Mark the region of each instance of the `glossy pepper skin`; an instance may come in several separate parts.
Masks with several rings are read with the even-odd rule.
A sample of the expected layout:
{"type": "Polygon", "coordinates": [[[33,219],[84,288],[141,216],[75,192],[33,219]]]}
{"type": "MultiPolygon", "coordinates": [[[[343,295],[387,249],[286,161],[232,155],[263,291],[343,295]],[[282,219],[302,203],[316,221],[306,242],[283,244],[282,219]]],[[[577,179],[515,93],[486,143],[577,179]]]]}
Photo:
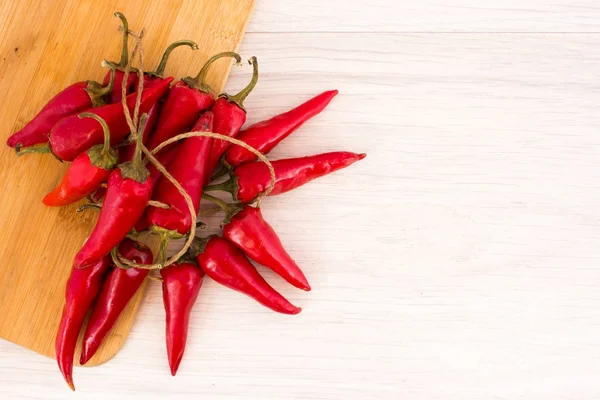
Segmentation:
{"type": "MultiPolygon", "coordinates": [[[[268,154],[272,149],[309,119],[320,113],[338,93],[337,89],[322,93],[303,103],[295,108],[266,120],[256,123],[241,131],[237,138],[264,154],[268,154]]],[[[245,149],[239,146],[230,146],[224,156],[225,164],[231,167],[236,167],[243,164],[258,160],[257,156],[245,149]]]]}
{"type": "Polygon", "coordinates": [[[188,333],[189,319],[192,308],[197,299],[203,280],[204,273],[198,267],[194,262],[179,262],[165,268],[160,271],[163,282],[163,300],[166,316],[166,344],[170,369],[172,376],[175,376],[183,356],[186,344],[188,333]]]}
{"type": "Polygon", "coordinates": [[[272,227],[264,219],[260,209],[246,205],[242,210],[234,215],[229,223],[223,227],[223,236],[240,249],[251,259],[271,269],[287,281],[296,287],[306,291],[310,291],[310,286],[306,278],[301,270],[285,250],[279,238],[272,227]]]}
{"type": "Polygon", "coordinates": [[[105,198],[94,229],[75,258],[75,266],[85,266],[95,262],[109,253],[131,230],[142,215],[151,196],[154,183],[159,175],[155,168],[150,167],[152,173],[142,182],[124,176],[120,167],[112,172],[109,178],[105,198]]]}
{"type": "MultiPolygon", "coordinates": [[[[72,161],[78,154],[103,141],[102,129],[95,122],[88,119],[80,119],[75,115],[61,119],[52,129],[50,135],[50,147],[55,156],[64,161],[72,161]]],[[[127,123],[121,102],[96,108],[92,111],[107,122],[111,133],[111,145],[115,145],[126,137],[129,132],[129,127],[127,123]]],[[[172,78],[163,79],[159,84],[143,91],[141,99],[140,115],[147,113],[166,93],[172,78]]],[[[127,104],[132,114],[136,101],[137,93],[133,93],[127,96],[127,104]]]]}
{"type": "Polygon", "coordinates": [[[65,296],[65,303],[55,343],[55,349],[58,366],[71,390],[75,390],[72,377],[74,353],[77,340],[86,315],[92,303],[97,296],[99,292],[106,273],[111,265],[111,261],[110,257],[104,257],[87,268],[73,268],[70,276],[67,282],[65,296]]]}
{"type": "Polygon", "coordinates": [[[110,148],[110,132],[106,123],[94,114],[90,113],[82,113],[79,117],[96,119],[103,129],[105,143],[101,145],[95,145],[86,152],[81,154],[76,157],[69,167],[63,178],[58,186],[44,197],[43,203],[48,206],[62,206],[70,204],[82,199],[96,191],[108,178],[112,169],[116,167],[118,159],[116,151],[110,148]]]}
{"type": "Polygon", "coordinates": [[[196,121],[200,112],[210,108],[214,100],[211,89],[204,81],[206,74],[213,63],[219,59],[226,57],[234,57],[238,63],[240,60],[239,54],[232,52],[224,52],[214,56],[206,62],[199,73],[195,78],[187,77],[175,83],[171,88],[169,94],[165,100],[162,112],[155,131],[152,136],[148,144],[149,149],[154,149],[161,143],[179,134],[186,132],[196,121]]]}
{"type": "Polygon", "coordinates": [[[193,251],[196,255],[196,259],[201,268],[210,278],[223,285],[239,292],[246,294],[265,306],[277,312],[285,314],[298,314],[302,309],[294,306],[266,282],[242,252],[235,246],[224,238],[215,235],[208,237],[202,241],[195,242],[193,251]]]}
{"type": "MultiPolygon", "coordinates": [[[[274,188],[269,195],[276,195],[287,192],[318,178],[348,166],[363,158],[367,155],[348,152],[332,152],[300,158],[293,158],[275,161],[271,163],[275,171],[276,178],[274,188]]],[[[252,202],[262,192],[266,190],[270,182],[270,175],[267,166],[261,162],[254,162],[235,168],[232,172],[233,181],[231,181],[233,195],[240,201],[244,203],[252,202]]]]}
{"type": "MultiPolygon", "coordinates": [[[[177,154],[167,168],[169,172],[182,186],[192,199],[196,214],[198,213],[204,182],[210,173],[207,169],[206,161],[211,149],[212,139],[207,137],[193,137],[185,139],[178,148],[177,154]]],[[[150,207],[147,213],[149,224],[166,230],[175,231],[184,236],[191,230],[191,216],[186,201],[168,179],[162,176],[159,180],[153,193],[152,199],[170,205],[169,209],[150,207]]],[[[213,128],[213,113],[207,110],[198,120],[191,130],[195,131],[211,132],[213,128]]]]}
{"type": "MultiPolygon", "coordinates": [[[[115,267],[108,274],[103,285],[86,328],[84,336],[80,364],[84,365],[96,352],[110,331],[118,320],[124,309],[143,283],[150,270],[135,267],[127,269],[115,267]]],[[[119,253],[125,258],[139,264],[151,264],[153,260],[153,255],[150,249],[142,244],[125,238],[119,246],[119,253]]]]}
{"type": "MultiPolygon", "coordinates": [[[[221,94],[212,106],[211,111],[215,114],[214,132],[230,137],[235,138],[246,120],[246,112],[243,106],[243,102],[254,88],[258,80],[258,63],[256,57],[252,57],[249,61],[253,68],[253,75],[249,84],[237,94],[233,96],[226,94],[221,94]]],[[[224,153],[231,144],[223,140],[214,140],[210,156],[207,162],[208,168],[211,174],[215,169],[224,153]]],[[[210,174],[206,181],[205,184],[210,181],[210,174]]]]}
{"type": "Polygon", "coordinates": [[[38,144],[48,143],[49,139],[49,135],[53,126],[63,118],[70,116],[105,103],[105,97],[108,92],[109,87],[103,89],[96,82],[88,81],[84,81],[75,83],[63,90],[52,98],[33,119],[20,130],[16,132],[8,138],[7,145],[11,147],[26,147],[38,144]]]}

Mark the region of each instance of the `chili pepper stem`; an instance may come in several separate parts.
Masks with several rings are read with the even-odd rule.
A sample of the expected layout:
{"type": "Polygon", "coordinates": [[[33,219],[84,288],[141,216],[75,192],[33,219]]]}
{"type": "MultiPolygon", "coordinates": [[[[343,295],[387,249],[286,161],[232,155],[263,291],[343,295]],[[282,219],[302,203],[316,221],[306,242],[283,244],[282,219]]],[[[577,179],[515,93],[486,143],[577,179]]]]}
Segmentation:
{"type": "Polygon", "coordinates": [[[210,201],[216,205],[224,211],[226,215],[226,217],[221,225],[222,226],[227,223],[231,221],[231,220],[238,212],[242,210],[243,206],[232,204],[226,203],[226,202],[209,194],[203,193],[202,196],[203,199],[210,201]]]}
{"type": "Polygon", "coordinates": [[[93,113],[89,112],[85,112],[78,115],[79,118],[92,118],[98,122],[102,126],[104,138],[104,142],[103,145],[96,145],[88,150],[88,155],[93,165],[106,170],[112,170],[116,165],[118,161],[118,156],[115,150],[111,149],[110,143],[111,137],[109,128],[104,119],[93,113]]]}
{"type": "Polygon", "coordinates": [[[258,80],[258,65],[257,58],[254,56],[248,60],[249,64],[253,66],[253,73],[252,78],[248,85],[235,95],[232,96],[227,94],[223,94],[218,97],[224,97],[228,101],[237,104],[245,113],[245,107],[243,106],[243,102],[246,98],[249,95],[256,85],[258,80]]]}
{"type": "Polygon", "coordinates": [[[199,237],[195,237],[189,249],[188,253],[191,257],[195,258],[199,254],[203,253],[207,244],[213,237],[217,236],[219,236],[214,234],[203,238],[199,237]]]}
{"type": "Polygon", "coordinates": [[[234,189],[233,183],[233,179],[230,179],[226,181],[221,183],[220,183],[209,185],[204,188],[204,191],[208,192],[209,191],[223,191],[227,192],[232,193],[234,189]]]}
{"type": "Polygon", "coordinates": [[[162,77],[171,52],[177,47],[185,45],[190,47],[194,50],[198,50],[198,45],[194,42],[190,40],[182,40],[174,42],[166,48],[164,52],[160,62],[155,71],[146,73],[155,76],[162,77]]]}
{"type": "Polygon", "coordinates": [[[206,76],[210,66],[216,61],[221,58],[227,57],[231,57],[236,60],[236,64],[240,65],[241,61],[241,57],[236,53],[231,51],[229,52],[224,52],[216,54],[207,61],[199,72],[197,76],[193,78],[189,76],[181,80],[189,86],[200,90],[206,93],[212,93],[212,88],[205,82],[206,76]]]}
{"type": "MultiPolygon", "coordinates": [[[[87,86],[85,90],[90,97],[93,107],[97,107],[106,103],[105,98],[108,94],[110,94],[114,86],[116,72],[111,67],[111,72],[110,79],[109,83],[105,86],[103,86],[97,82],[93,81],[87,81],[87,86]]],[[[103,60],[102,65],[104,66],[108,65],[103,60]]]]}
{"type": "Polygon", "coordinates": [[[146,168],[145,163],[142,158],[143,138],[143,132],[148,116],[147,114],[143,114],[140,119],[140,123],[138,127],[138,131],[135,137],[136,145],[133,160],[120,165],[121,173],[123,177],[133,179],[140,183],[145,182],[148,178],[150,173],[148,169],[146,168]]]}
{"type": "Polygon", "coordinates": [[[15,153],[16,151],[17,156],[21,156],[25,154],[44,154],[51,153],[50,147],[48,143],[45,144],[37,146],[31,146],[23,148],[21,144],[17,144],[15,148],[15,153]]]}
{"type": "Polygon", "coordinates": [[[91,209],[98,210],[102,208],[102,203],[89,203],[87,204],[81,205],[81,206],[77,208],[76,212],[80,213],[89,209],[91,209]]]}
{"type": "Polygon", "coordinates": [[[117,65],[121,68],[125,68],[129,61],[128,43],[129,33],[129,29],[128,22],[125,16],[120,12],[114,12],[114,16],[121,19],[123,28],[122,50],[121,55],[120,61],[117,65]]]}
{"type": "Polygon", "coordinates": [[[150,231],[158,236],[160,240],[159,250],[158,254],[157,263],[163,265],[165,264],[167,258],[166,256],[166,252],[169,242],[173,239],[180,239],[186,236],[182,235],[176,231],[164,229],[164,228],[155,225],[150,228],[150,231]]]}

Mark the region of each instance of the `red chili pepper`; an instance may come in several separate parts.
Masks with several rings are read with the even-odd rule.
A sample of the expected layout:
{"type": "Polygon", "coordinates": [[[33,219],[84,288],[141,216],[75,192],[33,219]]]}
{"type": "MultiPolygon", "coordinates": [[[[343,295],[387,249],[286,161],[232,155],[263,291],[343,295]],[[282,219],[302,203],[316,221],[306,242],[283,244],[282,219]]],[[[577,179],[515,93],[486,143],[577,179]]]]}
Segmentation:
{"type": "Polygon", "coordinates": [[[20,130],[16,132],[8,138],[7,145],[16,148],[18,154],[25,153],[29,149],[23,148],[39,144],[43,144],[49,141],[49,135],[53,126],[59,121],[65,117],[105,104],[105,99],[112,88],[112,82],[103,88],[99,83],[92,81],[84,81],[75,83],[63,90],[52,98],[32,120],[20,130]]]}
{"type": "Polygon", "coordinates": [[[176,263],[160,271],[163,282],[163,299],[166,315],[166,342],[169,364],[172,376],[175,376],[183,356],[187,340],[189,321],[189,317],[193,306],[196,301],[202,285],[204,273],[198,267],[194,262],[185,261],[185,262],[176,263]]]}
{"type": "MultiPolygon", "coordinates": [[[[278,144],[308,120],[321,112],[338,93],[337,89],[324,92],[291,110],[273,117],[267,120],[256,123],[241,131],[237,138],[264,154],[268,153],[278,144]]],[[[224,161],[227,166],[232,167],[236,167],[242,164],[255,161],[258,159],[253,153],[239,146],[231,146],[224,155],[224,161]]]]}
{"type": "Polygon", "coordinates": [[[55,345],[55,351],[59,368],[70,388],[75,391],[72,377],[73,361],[76,343],[86,315],[92,303],[99,292],[106,273],[111,265],[111,261],[110,257],[104,257],[94,264],[86,268],[73,268],[66,286],[65,299],[66,300],[56,338],[55,345]]]}
{"type": "MultiPolygon", "coordinates": [[[[84,365],[96,352],[119,318],[124,309],[143,283],[149,272],[147,269],[133,267],[128,269],[114,267],[109,273],[105,280],[84,334],[80,364],[84,365]]],[[[126,238],[119,244],[119,252],[126,259],[139,264],[152,264],[153,255],[150,249],[144,245],[126,238]]]]}
{"type": "Polygon", "coordinates": [[[103,130],[104,138],[104,144],[99,144],[92,147],[88,151],[77,156],[72,163],[58,186],[44,197],[43,204],[50,206],[62,206],[70,204],[82,199],[97,190],[108,178],[112,169],[116,167],[118,159],[116,151],[110,147],[110,132],[108,127],[105,122],[95,114],[91,113],[81,113],[78,118],[93,118],[100,124],[103,130]]]}
{"type": "Polygon", "coordinates": [[[227,57],[234,57],[238,63],[241,59],[236,52],[224,52],[211,57],[204,65],[197,76],[194,78],[188,76],[177,82],[173,85],[164,103],[163,109],[155,131],[152,136],[149,143],[149,148],[154,149],[161,143],[177,135],[187,131],[194,123],[197,119],[200,112],[209,108],[213,103],[213,97],[210,86],[205,83],[205,77],[211,65],[220,58],[227,57]]]}
{"type": "MultiPolygon", "coordinates": [[[[220,95],[213,105],[211,109],[215,116],[214,132],[230,137],[236,137],[246,120],[246,111],[243,105],[245,99],[255,87],[258,80],[258,63],[256,57],[252,57],[249,62],[253,67],[253,75],[249,84],[237,94],[233,96],[224,93],[220,95]]],[[[222,140],[215,140],[213,144],[209,160],[207,161],[208,171],[212,172],[218,164],[221,157],[230,145],[229,142],[222,140]]],[[[210,179],[210,174],[205,183],[208,183],[210,179]]]]}
{"type": "MultiPolygon", "coordinates": [[[[181,194],[169,180],[162,176],[159,180],[153,193],[152,199],[167,204],[171,208],[165,209],[150,207],[147,213],[149,222],[154,232],[163,237],[161,248],[165,248],[167,242],[174,237],[180,237],[188,233],[191,228],[191,216],[186,202],[181,194]]],[[[180,146],[176,156],[169,166],[168,171],[182,186],[192,199],[196,214],[198,213],[204,180],[209,173],[206,169],[206,159],[210,153],[212,139],[207,137],[192,137],[185,140],[180,146]]],[[[211,132],[213,125],[213,113],[207,110],[198,120],[192,130],[196,131],[211,132]]]]}
{"type": "MultiPolygon", "coordinates": [[[[103,139],[102,129],[94,122],[87,119],[80,119],[76,116],[70,116],[61,120],[52,128],[50,136],[50,147],[54,155],[62,160],[71,161],[78,155],[96,144],[102,143],[103,139]]],[[[124,113],[123,106],[120,102],[96,108],[93,113],[105,120],[111,131],[111,144],[114,145],[123,140],[130,131],[124,113]]],[[[140,106],[140,115],[148,112],[168,90],[168,86],[173,78],[166,78],[152,87],[143,91],[140,106]]],[[[133,93],[127,96],[127,104],[132,113],[136,102],[137,93],[133,93]]]]}
{"type": "MultiPolygon", "coordinates": [[[[276,176],[274,188],[269,195],[275,195],[287,192],[318,178],[348,166],[359,160],[363,159],[367,155],[348,152],[331,152],[300,158],[294,158],[279,160],[271,162],[276,176]]],[[[258,195],[266,190],[270,182],[270,174],[267,166],[261,162],[254,162],[237,167],[230,172],[231,179],[226,182],[205,187],[204,191],[223,190],[230,192],[236,201],[249,203],[256,199],[258,195]]]]}
{"type": "Polygon", "coordinates": [[[263,305],[277,312],[287,314],[298,314],[302,309],[294,306],[266,282],[251,263],[239,249],[225,239],[216,235],[213,235],[203,239],[195,239],[192,252],[203,271],[212,279],[225,286],[250,296],[263,305]]]}
{"type": "Polygon", "coordinates": [[[309,284],[305,276],[297,265],[285,250],[279,238],[272,227],[264,219],[260,209],[246,205],[242,210],[238,212],[232,217],[230,222],[224,225],[223,230],[223,236],[238,247],[251,259],[271,269],[287,281],[296,287],[308,291],[311,289],[309,284]]]}
{"type": "MultiPolygon", "coordinates": [[[[113,70],[115,75],[114,85],[110,93],[110,103],[116,103],[121,102],[122,96],[122,84],[124,77],[124,70],[129,61],[128,44],[129,33],[128,22],[124,15],[119,12],[115,12],[114,16],[118,17],[122,21],[123,27],[122,49],[120,62],[117,64],[113,62],[107,62],[107,65],[110,67],[111,71],[108,71],[103,81],[103,85],[106,85],[110,79],[111,73],[113,70]]],[[[137,80],[137,73],[129,73],[126,85],[126,94],[129,94],[134,91],[134,86],[137,80]]]]}
{"type": "MultiPolygon", "coordinates": [[[[160,174],[153,166],[146,168],[142,159],[141,142],[141,135],[140,133],[133,160],[119,165],[111,174],[108,181],[107,190],[103,204],[101,208],[97,222],[91,234],[75,257],[75,266],[86,266],[105,256],[128,234],[142,215],[151,196],[153,187],[160,174]]],[[[162,157],[168,158],[172,152],[166,152],[162,157]]]]}

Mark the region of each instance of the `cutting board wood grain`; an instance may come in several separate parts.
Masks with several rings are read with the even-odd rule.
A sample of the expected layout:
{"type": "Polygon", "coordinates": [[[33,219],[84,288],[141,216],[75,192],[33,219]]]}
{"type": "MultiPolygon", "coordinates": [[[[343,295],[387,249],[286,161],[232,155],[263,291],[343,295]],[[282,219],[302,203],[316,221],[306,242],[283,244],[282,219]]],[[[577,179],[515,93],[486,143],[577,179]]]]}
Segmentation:
{"type": "MultiPolygon", "coordinates": [[[[119,10],[128,17],[130,29],[137,31],[145,27],[144,48],[146,70],[154,70],[165,47],[174,40],[187,39],[196,41],[200,47],[196,52],[186,47],[174,50],[165,72],[177,79],[189,75],[194,76],[209,57],[217,52],[238,49],[254,6],[254,0],[169,0],[114,0],[100,1],[8,0],[0,3],[0,94],[0,138],[4,142],[9,135],[30,120],[52,96],[71,83],[88,79],[100,80],[106,72],[99,66],[102,59],[119,60],[121,35],[118,31],[119,21],[112,13],[119,10]]],[[[74,256],[93,227],[96,216],[93,212],[75,213],[77,205],[61,208],[46,208],[41,202],[42,197],[57,184],[67,167],[48,155],[32,155],[17,157],[3,142],[0,148],[0,337],[50,357],[54,357],[54,341],[64,300],[64,290],[74,256]]],[[[88,365],[98,365],[112,358],[122,346],[131,328],[142,297],[142,290],[132,301],[106,341],[88,365]]],[[[207,80],[216,92],[223,89],[232,61],[221,60],[213,66],[207,80]]]]}

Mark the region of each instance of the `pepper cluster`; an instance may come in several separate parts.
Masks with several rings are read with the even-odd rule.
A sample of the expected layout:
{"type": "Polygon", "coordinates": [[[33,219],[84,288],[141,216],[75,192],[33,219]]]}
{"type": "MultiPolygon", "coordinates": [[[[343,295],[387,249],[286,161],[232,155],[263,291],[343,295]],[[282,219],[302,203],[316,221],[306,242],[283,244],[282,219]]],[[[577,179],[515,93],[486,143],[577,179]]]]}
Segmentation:
{"type": "MultiPolygon", "coordinates": [[[[71,163],[59,185],[42,200],[46,206],[64,206],[88,198],[91,206],[99,208],[99,217],[92,232],[77,254],[66,287],[65,304],[56,340],[56,355],[59,368],[70,387],[74,389],[72,373],[76,344],[87,314],[91,315],[84,331],[80,363],[85,364],[96,352],[152,269],[160,270],[166,314],[166,343],[171,374],[176,374],[185,349],[190,313],[199,293],[205,274],[220,284],[243,293],[276,312],[295,315],[302,310],[293,305],[265,281],[250,260],[270,268],[293,286],[308,291],[311,287],[305,275],[284,248],[275,231],[262,216],[259,203],[262,196],[285,193],[314,179],[345,167],[366,156],[349,152],[333,152],[306,157],[263,162],[264,156],[306,121],[321,112],[337,94],[337,90],[327,91],[284,113],[242,129],[246,121],[245,99],[256,85],[258,78],[258,61],[252,56],[253,73],[249,84],[236,95],[221,94],[215,97],[204,79],[215,60],[228,57],[240,62],[240,56],[234,52],[219,53],[208,60],[196,77],[185,77],[171,85],[173,78],[163,76],[168,57],[174,48],[184,45],[198,49],[193,41],[178,41],[168,47],[155,71],[149,73],[133,68],[129,59],[128,40],[132,33],[123,14],[115,13],[123,25],[122,53],[120,62],[102,62],[109,70],[102,84],[90,81],[74,83],[51,99],[33,119],[6,141],[20,154],[47,152],[59,159],[71,163]],[[202,198],[214,203],[225,213],[222,234],[195,238],[195,222],[202,198]],[[171,263],[166,260],[165,250],[170,240],[188,237],[189,247],[171,263]],[[160,237],[160,247],[157,256],[136,238],[147,232],[160,237]],[[229,203],[204,192],[227,190],[234,200],[229,203]],[[230,177],[226,182],[213,183],[227,173],[230,177]]],[[[136,54],[142,38],[135,36],[137,41],[132,57],[136,54]]]]}

